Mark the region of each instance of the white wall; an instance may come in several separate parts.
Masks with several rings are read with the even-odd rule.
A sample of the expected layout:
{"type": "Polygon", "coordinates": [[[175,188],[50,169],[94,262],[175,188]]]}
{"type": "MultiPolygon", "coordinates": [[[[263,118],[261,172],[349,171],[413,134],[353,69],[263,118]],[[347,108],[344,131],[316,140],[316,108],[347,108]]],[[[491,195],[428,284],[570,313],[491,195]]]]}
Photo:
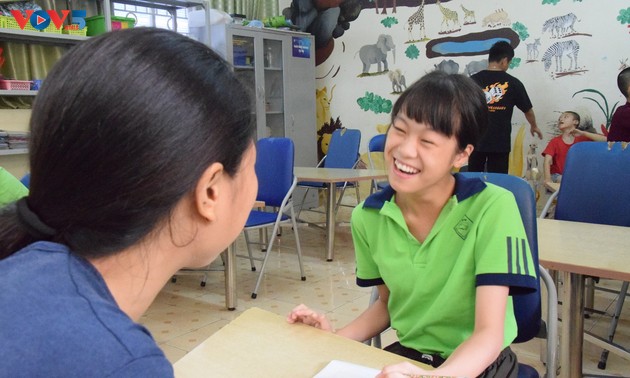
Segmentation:
{"type": "MultiPolygon", "coordinates": [[[[426,0],[424,10],[426,34],[429,40],[447,37],[455,37],[497,28],[482,25],[482,19],[500,8],[506,11],[512,25],[517,22],[526,26],[529,36],[516,47],[516,57],[521,59],[520,65],[508,72],[524,82],[532,101],[539,125],[545,134],[543,141],[533,139],[528,133],[521,147],[536,143],[538,156],[555,132],[554,126],[561,110],[576,110],[583,115],[591,114],[596,130],[606,119],[597,104],[583,97],[591,97],[603,104],[603,99],[594,93],[572,95],[581,89],[595,89],[601,91],[608,101],[610,107],[619,101],[621,106],[625,101],[616,86],[616,76],[620,69],[620,61],[630,59],[630,28],[616,19],[622,11],[630,7],[628,0],[557,0],[557,4],[542,4],[544,0],[444,0],[441,5],[457,12],[461,23],[464,17],[462,6],[475,12],[476,24],[461,26],[461,30],[450,34],[441,35],[442,14],[434,0],[426,0]],[[553,58],[550,70],[545,72],[541,57],[554,42],[573,40],[579,44],[577,67],[572,74],[558,75],[553,58]],[[549,32],[542,33],[543,23],[553,17],[572,13],[578,17],[573,27],[578,34],[561,38],[552,38],[549,32]],[[540,38],[538,61],[526,63],[528,43],[533,43],[536,38],[540,38]]],[[[419,58],[414,60],[404,56],[408,45],[407,19],[419,8],[400,5],[403,1],[399,0],[396,14],[388,7],[388,15],[377,14],[373,8],[364,9],[343,36],[335,40],[335,47],[330,57],[317,67],[318,89],[326,87],[329,95],[333,85],[335,89],[330,105],[330,116],[339,117],[344,127],[361,129],[364,152],[370,137],[377,133],[377,126],[389,123],[389,114],[361,110],[356,100],[370,92],[395,102],[398,95],[392,94],[391,83],[386,74],[376,76],[358,77],[363,67],[357,53],[363,45],[375,43],[380,34],[391,34],[397,47],[395,64],[390,54],[388,60],[390,69],[401,69],[409,85],[444,59],[451,59],[460,64],[460,73],[468,62],[487,58],[487,55],[426,58],[425,47],[428,41],[414,43],[420,52],[419,58]],[[385,17],[395,17],[399,23],[389,28],[380,23],[385,17]]],[[[526,123],[523,114],[516,110],[513,120],[513,139],[521,126],[526,123]]],[[[565,56],[562,60],[563,68],[568,69],[570,59],[565,56]]],[[[289,5],[291,1],[280,1],[281,9],[289,5]]],[[[376,65],[372,65],[370,72],[376,71],[376,65]]]]}

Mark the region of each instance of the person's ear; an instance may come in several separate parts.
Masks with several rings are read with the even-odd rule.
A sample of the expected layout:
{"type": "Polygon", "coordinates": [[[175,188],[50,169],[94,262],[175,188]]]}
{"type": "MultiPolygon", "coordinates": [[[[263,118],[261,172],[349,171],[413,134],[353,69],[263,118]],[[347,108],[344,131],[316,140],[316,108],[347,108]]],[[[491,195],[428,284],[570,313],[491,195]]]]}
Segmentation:
{"type": "Polygon", "coordinates": [[[456,154],[455,159],[453,163],[453,166],[458,169],[468,164],[468,160],[474,149],[473,145],[469,144],[465,147],[465,149],[461,151],[460,151],[456,154]]]}
{"type": "Polygon", "coordinates": [[[210,222],[217,220],[217,204],[221,197],[222,193],[220,188],[220,184],[225,177],[225,172],[222,163],[213,163],[204,171],[201,177],[198,181],[195,190],[195,207],[200,216],[210,222]]]}

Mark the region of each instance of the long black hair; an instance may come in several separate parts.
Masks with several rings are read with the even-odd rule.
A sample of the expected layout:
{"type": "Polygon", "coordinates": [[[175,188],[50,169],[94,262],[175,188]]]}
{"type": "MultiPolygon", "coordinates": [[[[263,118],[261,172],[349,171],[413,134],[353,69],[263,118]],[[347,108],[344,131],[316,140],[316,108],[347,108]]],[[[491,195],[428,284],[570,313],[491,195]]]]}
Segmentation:
{"type": "Polygon", "coordinates": [[[448,137],[455,136],[460,150],[464,150],[468,144],[475,146],[487,127],[488,117],[488,109],[484,94],[480,87],[471,79],[459,74],[449,74],[436,70],[427,74],[415,82],[400,95],[393,108],[391,122],[401,112],[417,122],[427,124],[434,130],[448,137]]]}
{"type": "Polygon", "coordinates": [[[30,124],[30,193],[26,200],[5,208],[0,215],[0,259],[35,241],[45,239],[65,244],[76,254],[86,257],[107,256],[139,242],[162,222],[168,220],[177,203],[186,195],[193,193],[195,185],[206,168],[214,162],[222,163],[227,174],[234,175],[254,135],[249,96],[224,60],[207,46],[174,32],[151,28],[137,28],[108,33],[81,43],[62,57],[48,75],[34,103],[30,124]],[[34,232],[17,209],[20,205],[44,223],[44,235],[34,232]]]}

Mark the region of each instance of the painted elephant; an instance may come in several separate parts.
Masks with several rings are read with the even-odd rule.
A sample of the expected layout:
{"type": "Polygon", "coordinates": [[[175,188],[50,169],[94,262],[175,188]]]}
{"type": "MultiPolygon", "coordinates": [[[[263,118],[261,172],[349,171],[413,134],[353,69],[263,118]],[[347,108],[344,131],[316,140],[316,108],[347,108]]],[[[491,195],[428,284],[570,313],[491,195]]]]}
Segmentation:
{"type": "Polygon", "coordinates": [[[364,45],[359,51],[359,56],[363,64],[363,73],[367,74],[372,64],[377,64],[377,72],[388,71],[387,54],[391,49],[395,61],[395,45],[391,36],[391,35],[380,34],[378,38],[377,43],[372,45],[364,45]]]}
{"type": "Polygon", "coordinates": [[[392,83],[392,89],[393,93],[402,93],[405,88],[406,90],[406,80],[400,69],[395,69],[393,70],[388,72],[388,76],[390,80],[392,83]]]}
{"type": "Polygon", "coordinates": [[[439,70],[449,74],[457,74],[459,70],[459,64],[452,60],[451,59],[447,60],[443,59],[439,64],[435,65],[434,66],[436,70],[439,70]]]}

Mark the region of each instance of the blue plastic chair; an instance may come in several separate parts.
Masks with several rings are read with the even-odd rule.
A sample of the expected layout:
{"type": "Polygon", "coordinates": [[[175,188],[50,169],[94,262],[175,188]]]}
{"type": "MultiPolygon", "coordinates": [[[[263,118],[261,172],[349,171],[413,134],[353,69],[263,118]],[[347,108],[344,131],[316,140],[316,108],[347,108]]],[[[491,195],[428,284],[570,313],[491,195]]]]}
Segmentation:
{"type": "MultiPolygon", "coordinates": [[[[546,324],[542,321],[541,298],[540,286],[535,293],[513,296],[514,311],[518,327],[518,333],[513,343],[521,343],[526,342],[536,337],[547,337],[546,360],[547,377],[556,377],[556,358],[558,339],[557,306],[557,291],[553,280],[545,268],[539,265],[538,250],[536,204],[535,196],[531,187],[526,181],[518,177],[505,174],[496,173],[466,172],[459,174],[469,178],[478,177],[485,181],[504,188],[512,192],[516,200],[527,236],[535,266],[539,266],[538,279],[542,278],[548,293],[547,304],[548,311],[546,324]]],[[[518,378],[536,378],[541,377],[533,367],[519,362],[518,378]]],[[[378,292],[375,287],[372,292],[371,303],[378,298],[378,292]]],[[[380,347],[380,335],[372,340],[375,346],[380,347]]]]}
{"type": "MultiPolygon", "coordinates": [[[[368,146],[368,160],[370,168],[374,169],[378,167],[376,167],[372,155],[375,153],[383,153],[385,145],[386,138],[386,134],[378,134],[370,139],[368,146]]],[[[388,181],[380,181],[372,180],[372,186],[370,192],[371,193],[382,189],[388,185],[388,181]]]]}
{"type": "Polygon", "coordinates": [[[27,188],[29,188],[30,184],[30,173],[26,173],[20,180],[21,183],[27,188]]]}
{"type": "Polygon", "coordinates": [[[294,169],[294,142],[288,138],[264,138],[259,140],[256,145],[257,151],[257,159],[255,167],[259,187],[257,196],[257,200],[264,201],[266,209],[277,209],[271,211],[253,210],[246,221],[244,232],[249,256],[239,256],[249,258],[251,263],[252,271],[256,270],[253,260],[262,261],[257,281],[251,297],[256,299],[263,275],[281,224],[291,223],[294,233],[301,277],[302,282],[306,279],[304,272],[297,224],[293,204],[292,195],[298,181],[293,173],[294,169]],[[274,227],[267,243],[251,242],[247,231],[267,228],[274,227]],[[266,245],[264,257],[254,257],[250,244],[262,244],[266,245]]]}
{"type": "MultiPolygon", "coordinates": [[[[327,153],[318,164],[317,167],[355,169],[360,159],[359,151],[361,138],[361,134],[360,130],[354,129],[344,129],[336,129],[332,134],[327,153]]],[[[357,203],[360,203],[360,196],[357,183],[353,182],[340,182],[335,185],[342,188],[340,192],[338,200],[335,207],[335,213],[341,204],[346,187],[354,187],[356,191],[357,203]]],[[[303,204],[308,192],[310,189],[327,190],[326,184],[319,182],[300,181],[297,186],[306,188],[301,203],[303,204]]],[[[300,213],[304,207],[300,206],[300,213]]]]}
{"type": "MultiPolygon", "coordinates": [[[[583,142],[572,146],[569,150],[566,160],[560,188],[551,195],[541,213],[543,217],[547,215],[552,204],[556,200],[554,219],[561,220],[630,227],[630,150],[624,142],[583,142]]],[[[608,341],[612,342],[628,288],[628,281],[622,283],[612,318],[609,329],[608,341]]],[[[604,349],[597,367],[605,369],[608,355],[608,351],[604,349]]]]}
{"type": "MultiPolygon", "coordinates": [[[[514,311],[518,327],[518,333],[513,343],[521,343],[526,342],[536,337],[547,337],[546,361],[547,377],[554,377],[556,373],[556,359],[558,339],[557,306],[557,292],[554,281],[545,268],[539,265],[538,250],[536,200],[535,195],[530,185],[524,180],[515,176],[497,173],[467,172],[459,173],[466,177],[479,177],[485,181],[504,188],[512,192],[516,200],[527,236],[535,266],[539,267],[538,276],[539,280],[542,278],[548,293],[547,304],[548,312],[546,325],[542,320],[541,311],[541,297],[540,284],[537,292],[513,296],[514,311]]],[[[539,378],[538,372],[531,366],[519,363],[519,378],[539,378]]]]}

